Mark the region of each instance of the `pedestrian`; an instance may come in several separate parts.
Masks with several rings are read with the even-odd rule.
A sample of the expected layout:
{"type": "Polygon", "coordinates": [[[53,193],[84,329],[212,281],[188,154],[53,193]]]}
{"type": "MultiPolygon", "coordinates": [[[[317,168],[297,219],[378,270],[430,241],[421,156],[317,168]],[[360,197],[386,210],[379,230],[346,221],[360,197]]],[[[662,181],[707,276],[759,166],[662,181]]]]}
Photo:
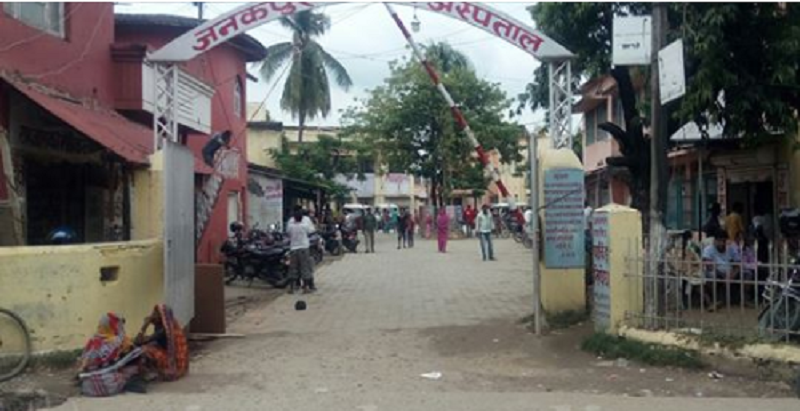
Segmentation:
{"type": "Polygon", "coordinates": [[[390,216],[390,225],[392,230],[397,230],[398,228],[398,224],[399,216],[398,211],[396,208],[392,208],[390,216]]]}
{"type": "Polygon", "coordinates": [[[498,208],[497,210],[493,210],[491,211],[492,217],[494,224],[494,231],[496,234],[499,239],[500,237],[503,229],[502,222],[502,218],[500,214],[500,210],[498,208]]]}
{"type": "Polygon", "coordinates": [[[714,242],[714,237],[719,231],[723,231],[723,224],[721,216],[721,204],[715,202],[709,206],[709,215],[707,220],[703,226],[703,231],[706,235],[706,241],[704,241],[706,246],[714,242]]]}
{"type": "Polygon", "coordinates": [[[301,284],[303,291],[307,293],[316,291],[313,275],[313,261],[310,252],[310,244],[309,235],[315,230],[313,224],[309,218],[305,216],[302,207],[296,206],[293,214],[293,218],[288,221],[286,231],[290,241],[290,247],[291,253],[289,271],[289,293],[294,294],[298,285],[301,284]]]}
{"type": "Polygon", "coordinates": [[[481,213],[477,217],[477,229],[480,240],[481,249],[483,260],[486,261],[488,256],[488,260],[495,261],[492,240],[492,234],[494,230],[494,223],[493,216],[490,214],[488,205],[484,205],[481,213]]]}
{"type": "Polygon", "coordinates": [[[440,253],[446,253],[446,248],[448,239],[450,219],[444,207],[439,209],[439,215],[437,219],[437,228],[438,248],[440,253]]]}
{"type": "Polygon", "coordinates": [[[375,231],[377,227],[378,222],[375,214],[372,213],[371,209],[367,208],[363,221],[363,232],[365,240],[365,253],[374,253],[374,241],[375,231]]]}
{"type": "Polygon", "coordinates": [[[383,209],[383,230],[384,234],[388,234],[390,230],[390,217],[388,209],[383,209]]]}
{"type": "Polygon", "coordinates": [[[407,244],[407,234],[408,214],[406,210],[402,210],[400,214],[397,218],[397,222],[395,225],[397,232],[398,245],[398,249],[404,248],[406,248],[407,244]]]}
{"type": "Polygon", "coordinates": [[[416,226],[416,217],[414,213],[409,213],[411,214],[407,214],[406,229],[406,239],[407,237],[408,248],[414,248],[414,237],[416,226]]]}
{"type": "Polygon", "coordinates": [[[433,222],[433,218],[429,211],[425,211],[425,233],[424,235],[426,239],[430,239],[432,234],[433,222]]]}
{"type": "Polygon", "coordinates": [[[467,236],[471,238],[475,223],[476,216],[477,214],[475,210],[471,205],[468,205],[463,214],[464,221],[466,225],[467,236]]]}

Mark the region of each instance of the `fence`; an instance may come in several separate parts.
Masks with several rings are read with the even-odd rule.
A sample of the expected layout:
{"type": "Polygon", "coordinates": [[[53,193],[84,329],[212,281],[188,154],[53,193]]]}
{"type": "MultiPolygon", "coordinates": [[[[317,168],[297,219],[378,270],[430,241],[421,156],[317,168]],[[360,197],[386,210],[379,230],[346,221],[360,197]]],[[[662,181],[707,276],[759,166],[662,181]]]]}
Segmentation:
{"type": "Polygon", "coordinates": [[[726,264],[703,261],[697,253],[678,250],[667,254],[666,258],[655,261],[657,269],[653,274],[647,272],[652,259],[627,253],[625,281],[641,281],[644,285],[644,310],[624,313],[626,325],[654,330],[661,330],[700,335],[708,335],[774,342],[800,342],[800,264],[764,264],[752,262],[726,264]]]}

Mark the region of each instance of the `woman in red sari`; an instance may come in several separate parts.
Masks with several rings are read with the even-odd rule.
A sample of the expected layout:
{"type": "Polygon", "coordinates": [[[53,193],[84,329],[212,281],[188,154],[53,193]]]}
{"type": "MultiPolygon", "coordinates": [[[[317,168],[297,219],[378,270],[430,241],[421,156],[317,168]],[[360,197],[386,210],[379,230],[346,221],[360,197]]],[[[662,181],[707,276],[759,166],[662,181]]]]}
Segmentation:
{"type": "Polygon", "coordinates": [[[442,207],[439,212],[439,216],[437,218],[437,228],[438,248],[440,253],[446,253],[446,249],[449,232],[450,219],[444,207],[442,207]]]}
{"type": "Polygon", "coordinates": [[[171,309],[164,304],[160,304],[155,307],[151,315],[145,319],[145,323],[136,339],[137,345],[141,345],[143,349],[144,367],[145,373],[156,376],[163,381],[174,381],[184,376],[188,371],[189,361],[188,344],[182,328],[175,318],[171,309]],[[155,331],[149,336],[144,336],[151,324],[155,331]]]}

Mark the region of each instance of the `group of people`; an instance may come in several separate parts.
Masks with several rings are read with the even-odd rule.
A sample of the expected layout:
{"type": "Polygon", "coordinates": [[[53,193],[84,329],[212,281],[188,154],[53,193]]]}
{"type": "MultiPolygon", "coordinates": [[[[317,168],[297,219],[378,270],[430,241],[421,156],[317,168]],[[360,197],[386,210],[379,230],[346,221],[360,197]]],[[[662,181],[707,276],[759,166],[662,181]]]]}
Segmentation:
{"type": "Polygon", "coordinates": [[[375,231],[383,231],[386,235],[393,229],[397,235],[397,248],[413,248],[416,231],[419,222],[416,214],[406,209],[398,210],[393,208],[390,212],[388,209],[380,210],[369,207],[364,210],[364,214],[361,218],[355,217],[355,213],[348,213],[359,220],[356,224],[362,230],[365,240],[365,253],[375,253],[375,231]]]}
{"type": "Polygon", "coordinates": [[[746,300],[737,302],[744,304],[752,304],[758,291],[754,281],[764,281],[769,274],[767,267],[770,259],[770,243],[772,236],[772,217],[760,207],[756,207],[756,215],[749,224],[745,223],[743,216],[744,209],[743,204],[736,202],[727,215],[723,216],[720,204],[716,203],[712,204],[709,210],[710,214],[702,229],[705,239],[701,243],[695,242],[691,231],[682,232],[680,245],[672,248],[668,256],[672,270],[687,278],[689,282],[701,285],[705,306],[710,310],[715,310],[724,303],[716,297],[729,295],[723,288],[737,286],[746,288],[730,293],[734,299],[744,295],[746,300]]]}
{"type": "Polygon", "coordinates": [[[156,380],[165,381],[174,381],[182,377],[188,372],[189,364],[188,343],[182,328],[169,307],[162,304],[156,306],[144,322],[137,336],[132,339],[126,334],[124,317],[110,311],[101,317],[96,333],[87,342],[80,358],[78,378],[82,393],[87,396],[96,397],[112,396],[126,391],[140,393],[146,392],[146,384],[156,380]]]}

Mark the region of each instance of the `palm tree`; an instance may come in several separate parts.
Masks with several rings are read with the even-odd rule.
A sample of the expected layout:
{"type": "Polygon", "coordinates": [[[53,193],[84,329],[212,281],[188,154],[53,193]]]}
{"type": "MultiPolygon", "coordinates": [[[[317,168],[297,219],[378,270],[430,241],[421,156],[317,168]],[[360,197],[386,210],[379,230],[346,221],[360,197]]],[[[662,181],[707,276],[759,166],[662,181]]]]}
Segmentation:
{"type": "Polygon", "coordinates": [[[471,69],[472,67],[470,60],[465,54],[453,48],[450,44],[442,42],[438,42],[425,47],[425,58],[432,62],[441,73],[449,73],[458,69],[471,69]]]}
{"type": "Polygon", "coordinates": [[[298,118],[298,141],[302,142],[303,132],[306,121],[321,116],[326,118],[331,109],[330,88],[327,74],[329,69],[336,83],[346,91],[352,86],[352,81],[345,67],[322,48],[314,39],[324,34],[330,27],[330,19],[323,14],[310,11],[303,11],[280,19],[281,24],[293,31],[293,41],[276,44],[267,48],[267,57],[261,62],[260,73],[264,81],[269,81],[281,67],[291,59],[291,67],[285,83],[281,100],[281,108],[291,113],[294,118],[298,118]]]}

